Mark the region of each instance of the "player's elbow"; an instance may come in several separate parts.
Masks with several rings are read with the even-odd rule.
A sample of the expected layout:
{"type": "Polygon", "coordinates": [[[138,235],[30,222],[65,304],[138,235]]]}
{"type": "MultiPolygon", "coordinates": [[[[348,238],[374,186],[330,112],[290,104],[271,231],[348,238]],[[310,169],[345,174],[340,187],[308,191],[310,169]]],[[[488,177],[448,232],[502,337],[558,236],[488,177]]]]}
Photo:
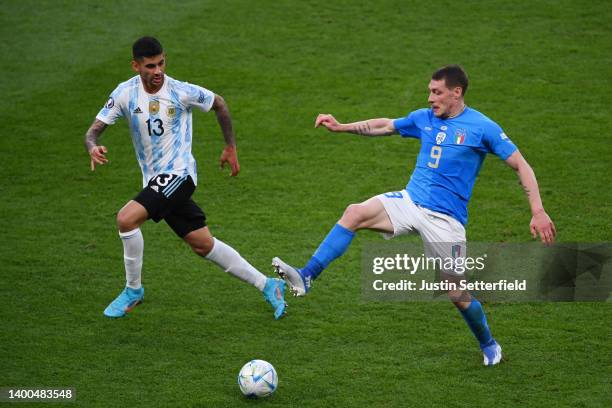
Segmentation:
{"type": "Polygon", "coordinates": [[[378,120],[376,132],[378,135],[391,135],[395,132],[395,128],[392,119],[384,118],[378,119],[378,120]]]}
{"type": "Polygon", "coordinates": [[[215,94],[212,109],[216,111],[226,108],[226,103],[224,99],[221,95],[215,94]]]}
{"type": "Polygon", "coordinates": [[[533,170],[527,161],[521,156],[520,156],[517,162],[516,169],[517,173],[522,174],[533,174],[533,170]]]}

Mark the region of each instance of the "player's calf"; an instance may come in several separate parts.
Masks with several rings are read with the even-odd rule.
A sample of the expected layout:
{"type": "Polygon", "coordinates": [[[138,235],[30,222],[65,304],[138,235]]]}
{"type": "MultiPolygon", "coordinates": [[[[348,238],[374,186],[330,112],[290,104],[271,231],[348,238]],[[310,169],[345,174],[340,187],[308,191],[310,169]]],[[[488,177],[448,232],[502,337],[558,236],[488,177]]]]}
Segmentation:
{"type": "Polygon", "coordinates": [[[214,245],[214,240],[212,239],[207,239],[207,240],[190,243],[189,244],[194,253],[202,257],[206,257],[211,251],[214,245]]]}
{"type": "Polygon", "coordinates": [[[206,257],[212,250],[215,244],[215,240],[207,227],[205,227],[192,231],[183,237],[184,241],[189,245],[196,254],[202,257],[206,257]]]}

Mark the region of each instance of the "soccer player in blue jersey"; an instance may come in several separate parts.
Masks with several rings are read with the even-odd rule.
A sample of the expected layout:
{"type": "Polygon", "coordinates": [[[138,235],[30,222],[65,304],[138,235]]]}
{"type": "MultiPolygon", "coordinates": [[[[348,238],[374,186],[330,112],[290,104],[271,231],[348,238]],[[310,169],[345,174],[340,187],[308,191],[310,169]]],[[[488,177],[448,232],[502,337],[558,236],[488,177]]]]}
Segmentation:
{"type": "Polygon", "coordinates": [[[144,240],[139,226],[149,219],[158,222],[163,219],[179,237],[189,244],[196,254],[218,265],[221,269],[259,289],[273,308],[275,318],[280,318],[285,311],[284,292],[285,285],[282,280],[268,278],[246,261],[236,250],[213,236],[207,226],[204,211],[191,199],[197,184],[196,162],[192,154],[192,108],[206,112],[212,109],[215,113],[226,144],[220,159],[221,167],[230,164],[232,176],[236,176],[240,169],[237,157],[235,138],[229,110],[223,98],[203,87],[176,80],[165,74],[166,57],[159,41],[151,37],[144,37],[134,42],[132,68],[138,74],[117,86],[85,135],[85,146],[91,158],[91,169],[107,163],[107,147],[98,144],[98,139],[106,127],[122,117],[127,120],[136,154],[143,176],[143,190],[123,206],[117,215],[117,223],[124,250],[126,285],[117,298],[110,303],[103,313],[109,317],[121,317],[143,301],[144,291],[141,278],[144,240]]]}
{"type": "MultiPolygon", "coordinates": [[[[304,296],[310,289],[312,283],[330,263],[346,251],[357,231],[363,229],[379,231],[388,238],[404,234],[418,233],[424,241],[427,257],[453,258],[465,253],[465,226],[467,222],[467,206],[475,180],[487,153],[493,153],[502,159],[516,172],[527,195],[532,215],[530,227],[534,239],[539,235],[544,243],[553,244],[556,233],[554,225],[544,209],[533,170],[498,124],[476,110],[466,106],[464,99],[468,86],[468,78],[463,69],[455,64],[441,68],[433,73],[429,86],[429,108],[417,110],[402,118],[394,120],[385,118],[373,119],[345,124],[339,123],[331,114],[319,114],[314,127],[324,126],[331,132],[345,132],[368,136],[386,136],[395,134],[420,140],[421,146],[415,169],[405,190],[377,195],[362,203],[349,205],[338,222],[330,231],[306,265],[299,270],[277,258],[273,258],[273,265],[280,276],[284,278],[296,296],[304,296]]],[[[460,312],[479,343],[483,353],[485,365],[495,365],[502,360],[502,350],[491,334],[482,305],[466,291],[451,290],[448,295],[460,312]]],[[[450,270],[445,272],[451,277],[460,273],[450,270]]]]}

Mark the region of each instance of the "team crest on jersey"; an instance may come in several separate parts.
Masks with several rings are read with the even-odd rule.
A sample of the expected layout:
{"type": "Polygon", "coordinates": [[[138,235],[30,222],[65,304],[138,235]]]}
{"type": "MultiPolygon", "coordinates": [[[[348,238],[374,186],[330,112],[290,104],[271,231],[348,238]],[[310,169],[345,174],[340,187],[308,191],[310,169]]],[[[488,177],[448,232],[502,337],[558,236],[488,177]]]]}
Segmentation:
{"type": "Polygon", "coordinates": [[[173,118],[176,114],[176,107],[172,105],[169,105],[167,109],[167,116],[171,118],[173,118]]]}
{"type": "Polygon", "coordinates": [[[446,133],[444,132],[438,132],[436,136],[436,143],[439,145],[444,142],[444,141],[446,137],[446,133]]]}
{"type": "Polygon", "coordinates": [[[150,101],[149,102],[149,113],[153,114],[157,114],[158,113],[160,108],[159,101],[157,100],[152,100],[150,101]]]}
{"type": "Polygon", "coordinates": [[[455,144],[463,144],[465,140],[467,132],[465,129],[456,129],[455,132],[455,144]]]}

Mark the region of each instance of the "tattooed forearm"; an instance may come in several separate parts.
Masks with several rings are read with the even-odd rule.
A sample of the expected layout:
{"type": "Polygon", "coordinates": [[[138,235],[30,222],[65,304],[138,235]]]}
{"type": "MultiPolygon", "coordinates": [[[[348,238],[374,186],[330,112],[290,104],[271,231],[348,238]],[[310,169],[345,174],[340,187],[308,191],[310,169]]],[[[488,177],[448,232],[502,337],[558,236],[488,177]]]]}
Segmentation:
{"type": "Polygon", "coordinates": [[[87,152],[90,152],[92,148],[96,146],[99,137],[104,130],[107,126],[105,123],[97,119],[96,118],[86,133],[84,142],[87,152]]]}
{"type": "Polygon", "coordinates": [[[223,98],[219,95],[215,95],[215,98],[213,106],[213,110],[215,111],[216,117],[222,132],[226,145],[236,146],[232,122],[232,121],[228,107],[223,98]]]}
{"type": "Polygon", "coordinates": [[[531,196],[531,190],[525,185],[520,181],[519,182],[519,183],[525,192],[528,198],[532,197],[531,196]]]}
{"type": "Polygon", "coordinates": [[[217,120],[221,129],[226,145],[230,145],[235,146],[236,143],[232,124],[231,117],[227,109],[220,109],[215,111],[217,118],[217,120]]]}
{"type": "Polygon", "coordinates": [[[357,123],[353,131],[353,133],[355,133],[361,135],[368,136],[372,134],[371,129],[371,127],[368,121],[363,121],[365,122],[361,122],[357,123]]]}
{"type": "Polygon", "coordinates": [[[343,125],[347,129],[343,131],[364,136],[374,137],[379,136],[385,136],[392,135],[394,132],[393,122],[389,119],[385,118],[379,118],[375,119],[370,119],[343,125]]]}

